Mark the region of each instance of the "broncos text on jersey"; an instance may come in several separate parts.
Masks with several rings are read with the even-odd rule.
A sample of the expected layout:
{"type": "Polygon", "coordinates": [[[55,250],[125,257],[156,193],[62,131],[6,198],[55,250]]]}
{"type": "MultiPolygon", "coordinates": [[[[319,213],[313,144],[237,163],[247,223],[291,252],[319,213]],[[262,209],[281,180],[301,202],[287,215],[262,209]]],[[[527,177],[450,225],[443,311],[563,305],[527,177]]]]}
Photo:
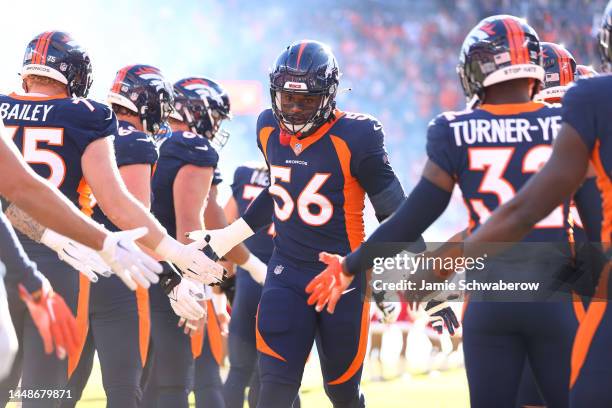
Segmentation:
{"type": "Polygon", "coordinates": [[[333,120],[327,122],[311,135],[303,138],[291,136],[288,145],[281,142],[279,126],[270,108],[259,115],[257,126],[258,145],[265,158],[270,170],[270,184],[269,191],[274,201],[275,249],[281,254],[303,262],[316,262],[321,251],[342,254],[346,254],[360,245],[364,237],[364,225],[363,214],[365,194],[378,194],[377,188],[388,186],[395,176],[389,165],[384,147],[384,135],[381,124],[374,118],[368,115],[335,111],[333,120]]]}

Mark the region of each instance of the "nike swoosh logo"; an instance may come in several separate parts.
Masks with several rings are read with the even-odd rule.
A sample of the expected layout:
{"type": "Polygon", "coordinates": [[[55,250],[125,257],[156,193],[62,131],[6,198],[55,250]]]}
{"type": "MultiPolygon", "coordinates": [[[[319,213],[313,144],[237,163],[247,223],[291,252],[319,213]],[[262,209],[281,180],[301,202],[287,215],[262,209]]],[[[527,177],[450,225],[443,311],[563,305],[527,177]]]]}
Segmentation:
{"type": "Polygon", "coordinates": [[[374,124],[373,129],[374,127],[374,131],[378,131],[378,130],[382,129],[382,125],[380,124],[374,124]]]}
{"type": "Polygon", "coordinates": [[[208,146],[195,146],[195,148],[200,150],[207,151],[208,151],[208,146]]]}
{"type": "Polygon", "coordinates": [[[150,140],[146,138],[138,138],[134,140],[138,141],[149,142],[150,142],[150,140]]]}

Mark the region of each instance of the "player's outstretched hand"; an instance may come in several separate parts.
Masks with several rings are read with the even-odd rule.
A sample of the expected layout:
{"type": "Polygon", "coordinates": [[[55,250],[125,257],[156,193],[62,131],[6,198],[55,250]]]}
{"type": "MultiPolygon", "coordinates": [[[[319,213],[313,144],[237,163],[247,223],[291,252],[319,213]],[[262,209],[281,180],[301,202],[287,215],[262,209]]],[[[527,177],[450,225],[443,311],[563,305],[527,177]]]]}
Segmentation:
{"type": "Polygon", "coordinates": [[[42,243],[56,252],[59,258],[84,275],[92,282],[98,282],[98,274],[108,278],[112,273],[111,269],[93,249],[76,242],[47,228],[43,233],[41,239],[42,243]]]}
{"type": "Polygon", "coordinates": [[[193,336],[203,331],[206,323],[206,317],[198,320],[188,320],[182,317],[180,317],[177,327],[183,327],[183,331],[185,335],[193,336]]]}
{"type": "Polygon", "coordinates": [[[308,305],[316,304],[315,308],[318,312],[322,311],[326,304],[328,313],[333,313],[340,297],[347,289],[353,280],[352,276],[346,275],[343,271],[342,263],[344,258],[338,255],[321,252],[319,255],[319,260],[328,266],[310,282],[306,288],[306,292],[310,295],[308,299],[308,305]]]}
{"type": "Polygon", "coordinates": [[[254,234],[254,232],[243,218],[239,218],[231,224],[221,229],[209,230],[198,230],[189,232],[186,234],[188,238],[197,242],[200,242],[201,247],[209,246],[220,259],[222,257],[228,252],[237,245],[254,234]]]}
{"type": "Polygon", "coordinates": [[[182,278],[181,280],[168,294],[171,306],[174,311],[179,317],[192,321],[200,320],[206,316],[206,309],[199,304],[205,299],[203,284],[194,282],[187,278],[182,278]]]}
{"type": "Polygon", "coordinates": [[[216,263],[218,257],[206,246],[206,242],[198,240],[188,244],[183,244],[169,237],[165,237],[159,245],[156,251],[162,255],[166,260],[171,262],[177,266],[181,271],[183,276],[204,284],[209,285],[219,284],[225,277],[226,273],[221,265],[216,263]]]}
{"type": "Polygon", "coordinates": [[[455,329],[460,326],[457,318],[454,312],[447,302],[444,302],[436,300],[431,300],[425,305],[425,310],[428,315],[433,328],[441,335],[445,326],[451,336],[455,334],[455,329]]]}
{"type": "Polygon", "coordinates": [[[154,259],[146,254],[134,242],[148,233],[147,227],[142,227],[131,230],[110,233],[104,241],[103,249],[99,253],[102,258],[111,268],[114,273],[132,290],[136,290],[137,286],[148,288],[151,283],[157,283],[159,280],[158,274],[162,273],[162,266],[154,259]]]}
{"type": "Polygon", "coordinates": [[[43,340],[44,349],[46,354],[50,354],[55,350],[56,356],[61,359],[68,357],[77,357],[79,338],[76,320],[72,313],[61,296],[53,291],[47,282],[36,296],[31,295],[23,285],[19,284],[19,295],[26,305],[30,313],[32,319],[43,340]]]}

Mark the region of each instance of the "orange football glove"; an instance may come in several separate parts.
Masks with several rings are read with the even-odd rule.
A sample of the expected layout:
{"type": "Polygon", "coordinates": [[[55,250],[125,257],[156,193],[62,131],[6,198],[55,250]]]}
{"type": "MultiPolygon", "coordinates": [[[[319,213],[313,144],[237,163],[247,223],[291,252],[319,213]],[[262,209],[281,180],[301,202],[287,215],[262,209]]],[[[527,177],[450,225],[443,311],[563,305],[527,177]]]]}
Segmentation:
{"type": "Polygon", "coordinates": [[[307,302],[310,306],[316,303],[315,309],[319,312],[327,305],[327,311],[332,314],[340,297],[346,291],[353,279],[353,277],[344,274],[342,270],[342,262],[344,258],[338,255],[321,252],[319,255],[319,260],[328,266],[310,282],[305,289],[310,295],[307,302]]]}
{"type": "Polygon", "coordinates": [[[62,297],[49,288],[42,288],[40,297],[36,299],[30,294],[24,286],[19,284],[19,295],[26,305],[29,311],[33,321],[39,332],[43,341],[45,353],[50,354],[55,350],[57,357],[63,359],[67,356],[75,356],[78,352],[78,333],[76,321],[74,316],[62,297]]]}

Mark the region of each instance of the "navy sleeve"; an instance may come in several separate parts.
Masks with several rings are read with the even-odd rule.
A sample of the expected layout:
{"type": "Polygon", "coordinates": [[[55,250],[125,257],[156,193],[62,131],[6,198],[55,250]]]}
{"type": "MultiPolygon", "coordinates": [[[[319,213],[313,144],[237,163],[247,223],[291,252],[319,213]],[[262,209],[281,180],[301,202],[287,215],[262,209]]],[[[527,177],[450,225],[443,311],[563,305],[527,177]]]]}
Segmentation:
{"type": "Polygon", "coordinates": [[[218,162],[219,156],[215,149],[212,147],[207,139],[203,137],[190,132],[174,132],[170,138],[164,142],[162,146],[163,154],[173,157],[187,164],[191,164],[201,167],[216,167],[218,162]]]}
{"type": "Polygon", "coordinates": [[[82,154],[89,144],[98,139],[110,136],[116,136],[118,132],[118,124],[117,119],[113,111],[107,105],[87,99],[76,98],[68,102],[72,107],[63,111],[67,115],[64,119],[68,126],[71,126],[76,131],[70,133],[75,135],[73,141],[82,154]]]}
{"type": "Polygon", "coordinates": [[[384,132],[381,124],[375,118],[371,118],[366,121],[361,122],[360,125],[363,129],[356,141],[356,146],[351,146],[351,152],[353,156],[351,162],[352,170],[360,184],[367,193],[374,208],[377,218],[382,221],[396,210],[403,201],[405,197],[404,191],[389,162],[387,153],[384,144],[384,132]]]}
{"type": "Polygon", "coordinates": [[[6,275],[7,288],[15,290],[18,283],[22,283],[30,293],[34,292],[40,289],[42,285],[42,278],[40,273],[37,269],[36,264],[30,260],[24,250],[8,220],[4,214],[0,212],[0,257],[6,268],[7,277],[6,275]]]}
{"type": "Polygon", "coordinates": [[[274,205],[273,199],[269,192],[269,188],[265,188],[247,209],[242,217],[249,226],[255,233],[266,226],[270,225],[270,221],[273,217],[274,205]]]}
{"type": "Polygon", "coordinates": [[[595,177],[590,177],[585,180],[583,184],[574,195],[574,200],[582,221],[584,229],[590,242],[601,242],[602,211],[602,202],[601,195],[596,184],[595,177]]]}
{"type": "Polygon", "coordinates": [[[578,133],[590,152],[593,148],[598,135],[597,126],[597,107],[593,105],[594,99],[594,93],[590,88],[591,78],[579,81],[567,91],[563,99],[562,110],[562,120],[572,126],[578,133]]]}
{"type": "Polygon", "coordinates": [[[157,161],[158,153],[153,140],[144,133],[140,132],[131,132],[123,135],[121,131],[118,136],[115,137],[114,143],[117,165],[120,166],[135,164],[148,164],[153,165],[157,161]]]}
{"type": "Polygon", "coordinates": [[[395,213],[379,226],[369,238],[354,252],[347,256],[345,261],[349,273],[354,275],[370,268],[375,257],[386,257],[393,256],[405,249],[409,249],[413,252],[419,248],[424,249],[421,235],[445,210],[451,200],[451,193],[440,188],[426,179],[421,177],[421,180],[395,213]],[[364,249],[368,244],[381,243],[392,243],[390,242],[406,243],[406,246],[388,246],[384,248],[376,247],[384,252],[377,251],[377,253],[364,249]],[[408,243],[413,243],[414,250],[408,243]]]}
{"type": "Polygon", "coordinates": [[[231,186],[233,196],[236,201],[242,198],[242,188],[246,183],[245,181],[247,173],[250,170],[244,166],[240,166],[236,168],[231,186]]]}
{"type": "Polygon", "coordinates": [[[426,152],[429,159],[445,171],[451,176],[456,176],[459,172],[457,161],[458,155],[455,146],[452,146],[449,136],[449,130],[448,121],[441,115],[430,122],[428,126],[427,135],[426,152]]]}

